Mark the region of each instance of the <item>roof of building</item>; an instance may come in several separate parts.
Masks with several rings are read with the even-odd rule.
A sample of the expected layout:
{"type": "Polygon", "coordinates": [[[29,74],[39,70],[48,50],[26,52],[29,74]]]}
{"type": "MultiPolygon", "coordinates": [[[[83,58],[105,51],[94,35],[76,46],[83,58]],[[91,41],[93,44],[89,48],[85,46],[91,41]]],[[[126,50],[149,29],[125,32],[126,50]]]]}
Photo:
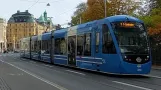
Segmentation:
{"type": "Polygon", "coordinates": [[[41,25],[46,26],[50,26],[48,27],[52,26],[53,27],[52,19],[51,18],[47,16],[47,12],[45,10],[43,13],[39,18],[34,18],[34,16],[30,13],[29,13],[27,9],[25,12],[20,12],[18,9],[17,13],[13,14],[8,21],[8,23],[20,23],[24,22],[31,23],[35,22],[41,25]]]}
{"type": "Polygon", "coordinates": [[[39,24],[48,25],[50,23],[52,26],[53,24],[51,18],[50,19],[47,15],[47,12],[45,10],[44,13],[36,20],[39,24]]]}
{"type": "Polygon", "coordinates": [[[38,18],[38,22],[46,22],[43,15],[42,15],[38,18]]]}
{"type": "Polygon", "coordinates": [[[26,12],[20,12],[18,9],[17,13],[13,14],[8,21],[8,23],[13,23],[17,22],[15,23],[24,22],[35,22],[34,16],[27,11],[29,10],[24,11],[26,12]]]}

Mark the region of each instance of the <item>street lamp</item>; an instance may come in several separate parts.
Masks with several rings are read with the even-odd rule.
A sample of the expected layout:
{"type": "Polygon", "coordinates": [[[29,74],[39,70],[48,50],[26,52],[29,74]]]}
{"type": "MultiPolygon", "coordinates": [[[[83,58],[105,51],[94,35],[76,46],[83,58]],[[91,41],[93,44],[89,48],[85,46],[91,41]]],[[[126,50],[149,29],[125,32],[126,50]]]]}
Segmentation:
{"type": "Polygon", "coordinates": [[[46,6],[50,6],[49,2],[46,6]]]}

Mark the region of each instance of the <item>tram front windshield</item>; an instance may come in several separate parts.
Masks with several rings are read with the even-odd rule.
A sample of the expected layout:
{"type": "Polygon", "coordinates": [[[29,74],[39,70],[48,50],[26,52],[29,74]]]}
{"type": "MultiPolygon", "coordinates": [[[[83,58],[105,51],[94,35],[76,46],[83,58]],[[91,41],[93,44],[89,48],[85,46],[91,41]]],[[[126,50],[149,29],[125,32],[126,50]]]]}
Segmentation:
{"type": "Polygon", "coordinates": [[[126,54],[148,54],[149,50],[147,35],[146,31],[143,25],[144,24],[139,23],[129,22],[120,22],[118,23],[114,23],[112,24],[114,29],[115,35],[118,43],[121,50],[121,53],[126,54]]]}

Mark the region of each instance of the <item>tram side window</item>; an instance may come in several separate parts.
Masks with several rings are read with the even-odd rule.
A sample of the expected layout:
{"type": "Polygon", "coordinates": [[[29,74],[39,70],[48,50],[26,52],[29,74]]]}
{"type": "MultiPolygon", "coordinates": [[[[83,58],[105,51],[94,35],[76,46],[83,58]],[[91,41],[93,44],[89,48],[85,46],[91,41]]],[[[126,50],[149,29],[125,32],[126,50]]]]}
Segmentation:
{"type": "Polygon", "coordinates": [[[34,43],[34,52],[38,51],[37,50],[37,41],[33,41],[34,43]]]}
{"type": "Polygon", "coordinates": [[[91,56],[91,34],[87,33],[89,34],[85,34],[84,41],[84,56],[91,56]]]}
{"type": "Polygon", "coordinates": [[[41,51],[41,41],[38,41],[37,44],[37,51],[40,55],[41,51]]]}
{"type": "Polygon", "coordinates": [[[97,54],[99,51],[99,33],[97,31],[96,35],[95,40],[96,38],[95,44],[96,42],[96,46],[95,49],[97,54]]]}
{"type": "Polygon", "coordinates": [[[65,38],[60,38],[60,54],[62,55],[66,55],[67,47],[67,46],[65,38]]]}
{"type": "Polygon", "coordinates": [[[43,40],[42,43],[42,53],[47,54],[51,53],[49,51],[49,42],[50,44],[49,40],[43,40]]]}
{"type": "Polygon", "coordinates": [[[77,38],[77,55],[82,56],[83,56],[83,46],[84,42],[83,44],[84,40],[84,35],[78,35],[77,38]]]}
{"type": "Polygon", "coordinates": [[[108,26],[105,24],[103,24],[102,29],[102,46],[103,44],[102,49],[103,54],[104,53],[111,54],[115,54],[116,52],[116,51],[112,38],[110,33],[109,30],[108,26]]]}
{"type": "Polygon", "coordinates": [[[67,47],[66,41],[65,38],[57,38],[55,41],[55,54],[66,55],[67,47]]]}
{"type": "Polygon", "coordinates": [[[31,52],[35,51],[34,50],[34,41],[31,41],[31,52]]]}
{"type": "Polygon", "coordinates": [[[47,50],[46,53],[49,54],[51,50],[50,51],[51,47],[51,41],[49,40],[47,40],[48,44],[47,46],[47,50]]]}
{"type": "Polygon", "coordinates": [[[91,56],[91,34],[89,33],[81,35],[79,35],[77,37],[77,55],[82,56],[91,56]]]}
{"type": "Polygon", "coordinates": [[[59,42],[60,44],[60,39],[58,38],[56,39],[55,40],[55,47],[53,48],[55,48],[54,52],[56,53],[54,54],[60,54],[60,47],[59,42]]]}

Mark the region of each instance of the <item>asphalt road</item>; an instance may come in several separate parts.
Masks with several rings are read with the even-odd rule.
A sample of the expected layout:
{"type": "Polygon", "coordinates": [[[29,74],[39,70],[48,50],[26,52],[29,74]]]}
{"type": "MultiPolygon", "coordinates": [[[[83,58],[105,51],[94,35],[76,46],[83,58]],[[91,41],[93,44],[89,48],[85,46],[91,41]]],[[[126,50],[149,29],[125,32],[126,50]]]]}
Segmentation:
{"type": "Polygon", "coordinates": [[[124,76],[116,75],[102,74],[94,72],[87,71],[70,68],[59,66],[49,64],[41,62],[25,59],[20,58],[18,53],[15,54],[12,53],[8,54],[0,54],[0,90],[161,90],[161,70],[157,70],[153,69],[149,75],[139,76],[124,76]]]}

